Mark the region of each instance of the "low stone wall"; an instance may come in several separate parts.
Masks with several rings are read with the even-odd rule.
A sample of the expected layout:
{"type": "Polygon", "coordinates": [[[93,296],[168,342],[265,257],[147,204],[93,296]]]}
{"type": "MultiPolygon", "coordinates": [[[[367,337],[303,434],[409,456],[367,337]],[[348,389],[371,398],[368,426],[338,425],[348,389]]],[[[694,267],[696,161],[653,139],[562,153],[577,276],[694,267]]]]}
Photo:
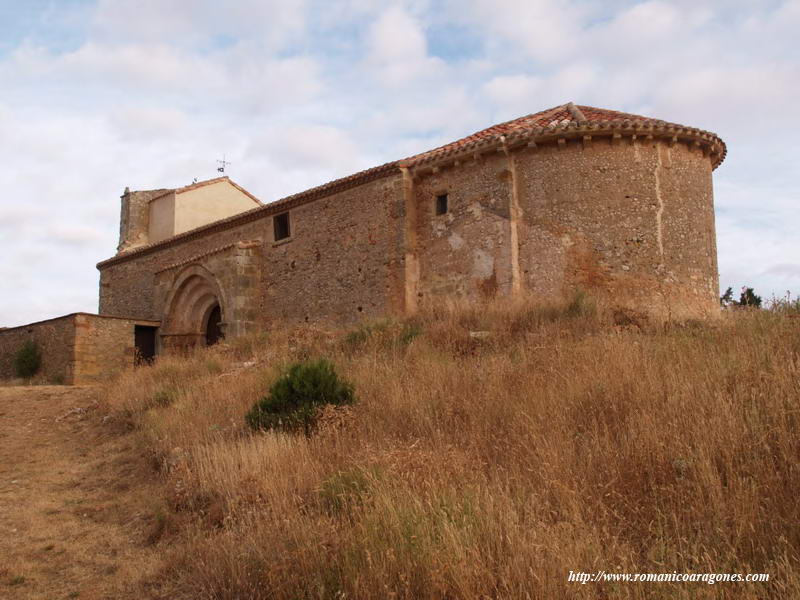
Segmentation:
{"type": "Polygon", "coordinates": [[[75,333],[75,316],[74,314],[16,327],[0,330],[0,379],[15,379],[16,375],[14,363],[16,354],[27,340],[33,340],[37,345],[42,357],[41,367],[36,378],[48,383],[73,383],[75,363],[74,349],[75,333]]]}
{"type": "Polygon", "coordinates": [[[26,340],[36,341],[42,356],[42,366],[34,380],[48,383],[85,384],[101,382],[134,365],[135,349],[134,329],[136,325],[158,326],[157,322],[108,317],[84,313],[77,313],[18,327],[0,330],[0,379],[15,379],[14,357],[26,340]]]}
{"type": "Polygon", "coordinates": [[[138,324],[142,325],[157,326],[157,323],[119,318],[112,318],[89,314],[76,314],[75,319],[75,374],[76,383],[88,383],[101,382],[134,365],[135,353],[134,327],[138,324]]]}

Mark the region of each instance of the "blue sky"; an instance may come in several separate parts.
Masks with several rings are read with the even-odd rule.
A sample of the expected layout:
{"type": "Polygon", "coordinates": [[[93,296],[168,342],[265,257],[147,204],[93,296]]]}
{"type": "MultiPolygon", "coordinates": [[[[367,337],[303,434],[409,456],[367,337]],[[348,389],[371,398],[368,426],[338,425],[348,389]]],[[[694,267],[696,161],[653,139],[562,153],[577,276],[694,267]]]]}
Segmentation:
{"type": "Polygon", "coordinates": [[[75,311],[96,311],[98,278],[94,264],[116,252],[121,190],[179,186],[216,175],[216,160],[224,154],[232,163],[228,175],[267,202],[346,174],[439,145],[498,122],[570,101],[646,115],[715,131],[728,143],[728,158],[714,174],[721,289],[749,284],[764,296],[800,293],[800,225],[795,110],[800,91],[800,0],[768,1],[718,0],[627,1],[481,0],[340,1],[204,0],[0,0],[0,178],[5,188],[0,200],[0,325],[11,326],[75,311]]]}

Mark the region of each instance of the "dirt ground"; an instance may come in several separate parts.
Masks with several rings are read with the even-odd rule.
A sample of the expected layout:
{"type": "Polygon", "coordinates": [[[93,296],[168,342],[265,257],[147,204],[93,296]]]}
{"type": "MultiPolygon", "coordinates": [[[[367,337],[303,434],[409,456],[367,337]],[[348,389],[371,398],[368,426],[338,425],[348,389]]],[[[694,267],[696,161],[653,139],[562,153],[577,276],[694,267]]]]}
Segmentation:
{"type": "Polygon", "coordinates": [[[164,590],[158,591],[142,584],[156,578],[162,544],[153,544],[154,530],[158,531],[160,482],[146,458],[134,445],[133,438],[106,421],[96,403],[97,391],[91,387],[32,386],[24,387],[0,387],[0,598],[17,599],[122,599],[163,597],[164,590]]]}

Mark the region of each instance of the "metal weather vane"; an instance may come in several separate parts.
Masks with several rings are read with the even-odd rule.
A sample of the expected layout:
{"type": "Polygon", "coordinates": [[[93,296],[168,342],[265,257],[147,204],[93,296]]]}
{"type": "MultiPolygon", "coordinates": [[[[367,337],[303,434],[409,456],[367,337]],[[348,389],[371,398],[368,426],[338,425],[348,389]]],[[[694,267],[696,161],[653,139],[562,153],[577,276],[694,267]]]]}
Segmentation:
{"type": "Polygon", "coordinates": [[[225,156],[224,154],[222,160],[217,160],[217,163],[221,164],[220,165],[216,170],[220,173],[225,173],[225,171],[226,167],[232,164],[228,161],[226,161],[225,156]]]}

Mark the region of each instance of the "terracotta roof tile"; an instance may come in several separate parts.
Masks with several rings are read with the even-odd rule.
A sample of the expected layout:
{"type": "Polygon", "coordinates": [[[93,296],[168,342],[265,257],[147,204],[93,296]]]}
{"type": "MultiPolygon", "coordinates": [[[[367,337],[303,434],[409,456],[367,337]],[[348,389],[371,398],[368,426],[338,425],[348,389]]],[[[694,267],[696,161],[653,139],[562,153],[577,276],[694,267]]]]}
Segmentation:
{"type": "Polygon", "coordinates": [[[492,126],[455,141],[436,148],[410,157],[402,161],[409,166],[428,161],[462,150],[469,146],[482,141],[487,141],[501,135],[506,135],[538,128],[543,128],[571,123],[595,125],[613,121],[625,121],[634,122],[644,125],[672,125],[683,128],[684,126],[634,114],[582,105],[568,103],[492,126]]]}

